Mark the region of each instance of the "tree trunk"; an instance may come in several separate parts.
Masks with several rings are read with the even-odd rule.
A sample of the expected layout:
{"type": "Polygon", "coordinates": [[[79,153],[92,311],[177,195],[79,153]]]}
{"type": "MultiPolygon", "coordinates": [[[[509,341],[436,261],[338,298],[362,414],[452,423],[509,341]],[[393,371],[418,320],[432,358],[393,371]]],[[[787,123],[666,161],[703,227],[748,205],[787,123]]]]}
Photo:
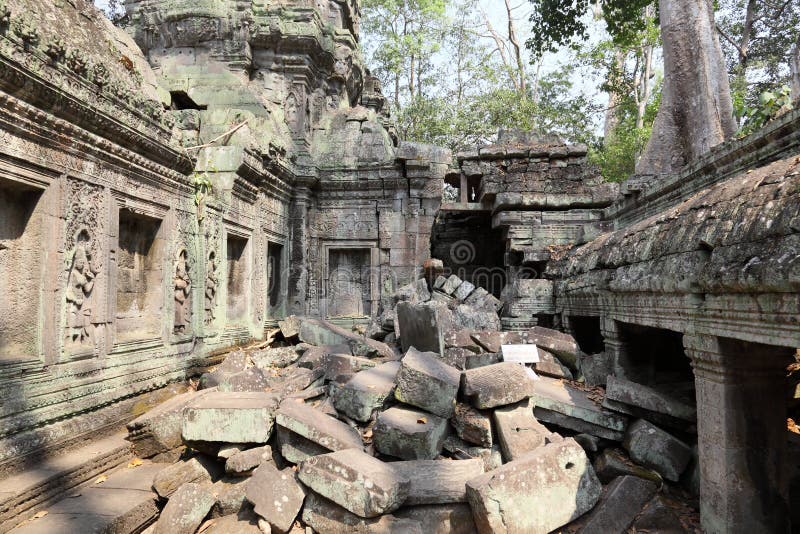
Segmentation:
{"type": "Polygon", "coordinates": [[[799,32],[793,49],[790,66],[791,68],[791,87],[792,91],[791,95],[794,102],[800,101],[800,34],[799,32]]]}
{"type": "Polygon", "coordinates": [[[659,0],[664,60],[664,82],[661,105],[654,124],[653,133],[636,168],[637,174],[667,174],[678,170],[735,134],[736,126],[733,113],[729,82],[714,22],[711,0],[659,0]]]}
{"type": "MultiPolygon", "coordinates": [[[[605,115],[604,128],[604,137],[606,141],[610,140],[615,130],[619,123],[619,111],[618,107],[622,100],[622,95],[617,91],[612,90],[614,84],[611,79],[611,69],[609,69],[609,76],[608,80],[609,92],[609,100],[605,115]]],[[[615,49],[614,58],[615,67],[618,71],[622,70],[626,57],[625,52],[620,49],[615,49]]]]}

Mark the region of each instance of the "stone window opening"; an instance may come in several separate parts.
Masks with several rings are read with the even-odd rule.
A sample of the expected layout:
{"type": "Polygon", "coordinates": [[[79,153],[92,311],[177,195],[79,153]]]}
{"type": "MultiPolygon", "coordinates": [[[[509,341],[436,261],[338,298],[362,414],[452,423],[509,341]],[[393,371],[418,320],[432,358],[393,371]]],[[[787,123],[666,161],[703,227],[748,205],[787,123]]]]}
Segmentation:
{"type": "Polygon", "coordinates": [[[228,320],[232,322],[242,321],[246,317],[248,309],[247,303],[248,291],[247,253],[248,239],[232,235],[228,235],[226,244],[227,258],[227,290],[228,320]]]}
{"type": "Polygon", "coordinates": [[[170,91],[171,101],[170,109],[175,110],[207,110],[207,105],[199,105],[184,91],[170,91]]]}
{"type": "Polygon", "coordinates": [[[479,200],[482,178],[481,176],[472,176],[467,178],[467,203],[480,203],[480,198],[479,200]]]}
{"type": "Polygon", "coordinates": [[[669,330],[625,323],[620,323],[620,331],[621,339],[625,347],[625,354],[624,361],[620,362],[625,370],[626,377],[633,381],[648,385],[671,384],[678,388],[680,384],[687,384],[690,389],[694,379],[691,363],[683,347],[683,334],[669,330]]]}
{"type": "Polygon", "coordinates": [[[0,360],[28,359],[38,356],[38,335],[40,296],[42,277],[42,191],[22,186],[13,182],[0,180],[0,272],[0,290],[4,296],[0,305],[0,360]]]}
{"type": "Polygon", "coordinates": [[[116,296],[116,341],[121,342],[158,337],[160,333],[163,307],[164,263],[164,245],[161,220],[138,214],[123,208],[119,212],[119,229],[117,261],[116,296]]]}
{"type": "Polygon", "coordinates": [[[590,355],[602,353],[605,349],[604,339],[602,334],[599,316],[568,316],[568,323],[570,332],[573,336],[582,352],[590,355]]]}

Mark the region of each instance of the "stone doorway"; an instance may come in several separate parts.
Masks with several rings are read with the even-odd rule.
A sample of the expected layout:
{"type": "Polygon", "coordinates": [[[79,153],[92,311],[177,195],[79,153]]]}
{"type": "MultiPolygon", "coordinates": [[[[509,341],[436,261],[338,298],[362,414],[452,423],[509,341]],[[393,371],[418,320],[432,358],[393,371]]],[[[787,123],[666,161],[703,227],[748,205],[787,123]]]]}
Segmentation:
{"type": "Polygon", "coordinates": [[[119,227],[116,288],[116,342],[122,342],[159,337],[162,327],[162,316],[164,297],[163,282],[164,278],[164,244],[161,220],[138,214],[122,208],[119,212],[119,227]]]}
{"type": "Polygon", "coordinates": [[[355,248],[351,249],[329,249],[328,268],[327,292],[328,300],[328,317],[358,317],[369,316],[371,312],[371,251],[367,248],[355,248]]]}
{"type": "Polygon", "coordinates": [[[267,306],[269,318],[278,318],[284,313],[285,293],[283,289],[284,271],[283,261],[284,245],[272,242],[268,242],[267,249],[267,306]]]}
{"type": "Polygon", "coordinates": [[[3,297],[0,301],[0,360],[28,359],[38,356],[38,337],[40,297],[42,278],[43,245],[42,232],[42,191],[0,180],[0,274],[0,293],[3,297]]]}
{"type": "Polygon", "coordinates": [[[248,242],[246,238],[233,235],[228,235],[226,244],[227,258],[227,314],[229,322],[238,322],[245,318],[248,310],[247,302],[248,294],[247,250],[248,242]]]}

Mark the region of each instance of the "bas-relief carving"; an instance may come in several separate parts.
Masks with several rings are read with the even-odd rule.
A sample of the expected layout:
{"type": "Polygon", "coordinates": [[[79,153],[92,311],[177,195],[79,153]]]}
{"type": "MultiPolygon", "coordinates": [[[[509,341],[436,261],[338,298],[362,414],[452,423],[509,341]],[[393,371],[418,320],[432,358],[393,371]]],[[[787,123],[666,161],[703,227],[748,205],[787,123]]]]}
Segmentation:
{"type": "Polygon", "coordinates": [[[191,280],[187,260],[187,255],[185,250],[181,250],[176,261],[174,280],[174,297],[175,303],[174,326],[174,333],[179,334],[186,333],[188,329],[189,321],[191,314],[191,280]]]}
{"type": "Polygon", "coordinates": [[[216,317],[215,314],[217,290],[218,290],[217,265],[216,253],[212,250],[209,254],[206,266],[206,275],[204,293],[204,310],[205,314],[204,321],[206,326],[212,326],[216,317]]]}
{"type": "Polygon", "coordinates": [[[285,119],[287,123],[293,131],[297,131],[299,115],[298,102],[298,98],[294,92],[290,92],[285,103],[285,119]]]}
{"type": "Polygon", "coordinates": [[[94,330],[92,300],[96,277],[99,271],[93,264],[89,244],[90,240],[88,232],[82,230],[77,239],[69,268],[68,283],[65,293],[65,297],[67,305],[67,332],[66,345],[71,348],[83,346],[94,347],[94,330]]]}

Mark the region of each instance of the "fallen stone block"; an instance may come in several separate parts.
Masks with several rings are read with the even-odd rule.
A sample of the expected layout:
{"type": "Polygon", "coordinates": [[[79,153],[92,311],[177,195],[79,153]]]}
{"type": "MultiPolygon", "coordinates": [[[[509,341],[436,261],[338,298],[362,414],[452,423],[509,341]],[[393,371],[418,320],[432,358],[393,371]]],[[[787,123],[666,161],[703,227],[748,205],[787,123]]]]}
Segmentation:
{"type": "Polygon", "coordinates": [[[477,532],[470,507],[466,504],[437,504],[435,505],[405,506],[393,514],[397,517],[418,522],[424,534],[473,534],[477,532]]]}
{"type": "Polygon", "coordinates": [[[626,532],[628,528],[648,501],[652,498],[658,488],[654,482],[631,476],[624,476],[616,479],[604,490],[601,498],[596,506],[588,516],[580,532],[588,534],[599,533],[626,532]]]}
{"type": "Polygon", "coordinates": [[[383,454],[407,460],[434,459],[441,453],[443,443],[448,431],[448,421],[435,415],[404,407],[394,407],[380,413],[373,428],[373,443],[376,449],[383,454]]]}
{"type": "Polygon", "coordinates": [[[216,458],[226,460],[232,456],[248,448],[247,444],[225,444],[219,447],[216,458]]]}
{"type": "Polygon", "coordinates": [[[353,448],[362,449],[363,444],[358,431],[341,421],[326,415],[312,407],[301,402],[289,399],[282,402],[276,414],[276,423],[280,426],[297,434],[330,451],[335,451],[353,448]]]}
{"type": "Polygon", "coordinates": [[[502,354],[498,353],[479,353],[477,354],[472,354],[467,356],[465,364],[465,370],[475,369],[503,362],[502,354]]]}
{"type": "Polygon", "coordinates": [[[315,346],[332,345],[346,345],[350,348],[349,352],[356,356],[367,357],[373,357],[380,356],[386,358],[395,358],[395,353],[389,346],[381,342],[361,336],[329,322],[318,319],[302,318],[299,331],[300,340],[315,346]]]}
{"type": "Polygon", "coordinates": [[[479,345],[483,351],[490,353],[500,353],[502,345],[509,345],[526,344],[523,334],[519,332],[512,332],[490,331],[481,330],[472,332],[471,336],[475,343],[479,345]]]}
{"type": "Polygon", "coordinates": [[[242,451],[228,458],[225,463],[225,472],[241,476],[248,474],[263,463],[272,461],[273,457],[273,452],[271,447],[267,445],[266,446],[258,447],[242,451]]]}
{"type": "Polygon", "coordinates": [[[460,385],[460,372],[456,369],[441,361],[436,353],[422,353],[412,347],[405,354],[396,378],[395,398],[401,402],[420,408],[440,417],[449,418],[453,413],[455,401],[460,385]]]}
{"type": "Polygon", "coordinates": [[[328,453],[330,450],[280,426],[277,426],[277,440],[281,456],[288,462],[294,464],[298,464],[310,457],[328,453]]]}
{"type": "Polygon", "coordinates": [[[248,393],[212,392],[184,409],[184,418],[182,428],[183,441],[196,441],[234,443],[266,443],[269,439],[272,431],[274,412],[277,406],[277,400],[274,395],[267,393],[248,393]]]}
{"type": "Polygon", "coordinates": [[[404,353],[413,347],[420,351],[428,351],[443,355],[444,347],[443,330],[440,326],[441,311],[436,307],[427,306],[420,304],[412,304],[408,302],[399,302],[396,309],[396,319],[399,327],[401,346],[404,353]]]}
{"type": "Polygon", "coordinates": [[[531,451],[548,444],[564,440],[561,436],[551,432],[543,425],[537,421],[533,414],[533,406],[529,399],[516,404],[500,407],[494,410],[493,418],[498,441],[505,461],[509,462],[520,458],[531,451]]]}
{"type": "Polygon", "coordinates": [[[463,303],[467,299],[476,288],[476,286],[466,280],[461,283],[453,294],[454,297],[463,303]]]}
{"type": "Polygon", "coordinates": [[[572,369],[577,369],[577,361],[580,351],[575,340],[571,335],[547,328],[537,326],[532,328],[526,332],[527,341],[554,354],[566,365],[572,369]]]}
{"type": "Polygon", "coordinates": [[[454,458],[458,460],[465,460],[477,458],[482,460],[484,464],[484,471],[488,472],[497,468],[503,465],[502,455],[500,449],[496,444],[491,447],[484,447],[471,444],[454,435],[449,435],[445,440],[443,444],[443,451],[447,452],[454,458]]]}
{"type": "Polygon", "coordinates": [[[140,458],[149,458],[155,455],[168,452],[182,445],[181,431],[184,408],[215,389],[209,389],[196,392],[187,392],[176,396],[161,404],[127,424],[128,435],[126,439],[132,443],[134,454],[140,458]]]}
{"type": "Polygon", "coordinates": [[[482,309],[471,306],[467,304],[460,304],[455,308],[453,316],[456,325],[462,329],[483,330],[502,330],[502,325],[501,320],[495,311],[482,309]]]}
{"type": "Polygon", "coordinates": [[[284,338],[288,340],[299,336],[299,332],[301,320],[297,315],[292,315],[282,320],[278,321],[278,326],[284,338]]]}
{"type": "Polygon", "coordinates": [[[467,502],[466,495],[466,482],[484,473],[484,462],[480,459],[469,460],[423,460],[394,462],[390,465],[399,473],[401,477],[409,481],[408,495],[404,505],[462,503],[467,502]]]}
{"type": "Polygon", "coordinates": [[[437,290],[441,290],[447,282],[449,278],[444,276],[440,275],[435,279],[433,286],[433,289],[437,290]]]}
{"type": "Polygon", "coordinates": [[[322,362],[325,372],[325,380],[334,380],[337,376],[357,373],[361,371],[373,368],[377,365],[375,361],[370,359],[357,357],[347,354],[327,354],[324,358],[322,362]]]}
{"type": "Polygon", "coordinates": [[[554,355],[544,349],[538,348],[538,350],[540,361],[533,364],[533,368],[536,372],[538,374],[560,379],[573,380],[574,376],[571,370],[560,362],[560,360],[554,355]]]}
{"type": "Polygon", "coordinates": [[[397,291],[394,296],[395,302],[407,301],[413,304],[428,301],[431,297],[428,285],[425,279],[420,279],[416,281],[401,287],[397,291]]]}
{"type": "Polygon", "coordinates": [[[534,392],[534,382],[522,365],[509,362],[504,362],[465,371],[462,375],[461,390],[464,395],[470,398],[473,406],[480,409],[491,408],[515,403],[532,396],[534,392]]]}
{"type": "Polygon", "coordinates": [[[259,369],[263,371],[272,368],[284,368],[289,366],[298,361],[301,356],[294,347],[271,347],[252,352],[250,357],[254,365],[259,369]]]}
{"type": "Polygon", "coordinates": [[[684,534],[687,532],[680,519],[673,508],[660,495],[656,495],[641,513],[632,526],[634,532],[639,533],[680,534],[684,534]]]}
{"type": "Polygon", "coordinates": [[[166,467],[157,473],[153,480],[153,489],[161,498],[167,498],[183,485],[189,483],[209,483],[219,474],[219,470],[214,462],[206,458],[200,457],[194,457],[187,460],[181,461],[166,467]]]}
{"type": "Polygon", "coordinates": [[[567,439],[562,442],[540,447],[524,457],[506,464],[493,471],[481,475],[467,483],[467,495],[479,534],[523,533],[528,534],[546,534],[574,520],[591,509],[597,501],[601,492],[601,486],[584,451],[574,440],[567,439]]]}
{"type": "Polygon", "coordinates": [[[281,369],[280,372],[270,377],[270,383],[271,391],[280,398],[284,398],[287,396],[304,390],[315,385],[322,385],[324,377],[324,369],[308,369],[296,367],[291,367],[286,369],[281,369]]]}
{"type": "Polygon", "coordinates": [[[578,355],[577,364],[578,369],[584,377],[585,383],[590,386],[605,386],[607,381],[608,376],[613,374],[613,362],[610,354],[606,352],[588,355],[582,353],[578,355]]]}
{"type": "Polygon", "coordinates": [[[456,291],[462,284],[462,280],[456,275],[452,273],[447,279],[441,287],[437,288],[438,289],[449,296],[453,296],[456,291]]]}
{"type": "Polygon", "coordinates": [[[573,437],[582,447],[587,453],[597,453],[601,449],[602,439],[592,435],[583,433],[574,435],[573,437]]]}
{"type": "Polygon", "coordinates": [[[290,468],[279,470],[271,463],[266,463],[259,467],[247,483],[246,492],[246,499],[254,505],[255,512],[271,526],[273,530],[283,533],[288,532],[292,527],[303,505],[306,493],[304,488],[296,479],[295,471],[290,468]]]}
{"type": "Polygon", "coordinates": [[[350,349],[348,345],[324,345],[322,346],[312,346],[307,350],[303,354],[297,362],[296,361],[298,367],[309,369],[314,369],[323,368],[325,357],[330,354],[349,354],[350,349]]]}
{"type": "Polygon", "coordinates": [[[465,349],[473,353],[478,353],[483,352],[482,347],[472,339],[473,332],[469,330],[459,329],[447,331],[444,335],[445,348],[458,348],[465,349]]]}
{"type": "Polygon", "coordinates": [[[644,418],[649,411],[679,420],[690,422],[695,422],[697,418],[696,406],[683,401],[668,392],[660,391],[654,388],[613,376],[608,376],[605,400],[613,402],[609,407],[613,409],[618,403],[634,409],[642,410],[644,418]]]}
{"type": "Polygon", "coordinates": [[[393,395],[395,386],[395,379],[400,367],[400,362],[388,362],[374,368],[358,373],[344,385],[336,390],[333,400],[336,410],[350,418],[364,423],[369,420],[373,411],[382,408],[386,401],[393,395]]]}
{"type": "Polygon", "coordinates": [[[497,313],[503,306],[503,302],[487,291],[483,288],[477,287],[464,302],[466,304],[477,309],[485,311],[489,311],[497,313]]]}
{"type": "Polygon", "coordinates": [[[459,437],[464,441],[486,447],[492,447],[492,427],[491,420],[489,416],[465,404],[457,403],[451,423],[459,437]]]}
{"type": "MultiPolygon", "coordinates": [[[[203,534],[263,534],[258,525],[258,518],[252,510],[246,510],[236,514],[225,515],[224,517],[215,518],[208,527],[202,530],[203,534]]],[[[205,527],[201,526],[201,529],[205,527]]]]}
{"type": "Polygon", "coordinates": [[[535,384],[533,397],[535,406],[534,415],[540,421],[558,426],[581,433],[586,433],[614,441],[622,441],[628,421],[627,417],[603,408],[591,399],[586,391],[572,386],[567,382],[546,377],[540,377],[535,384]]]}
{"type": "Polygon", "coordinates": [[[254,367],[235,374],[227,375],[218,382],[217,389],[223,392],[263,392],[269,387],[269,383],[259,368],[254,367]]]}
{"type": "Polygon", "coordinates": [[[153,534],[194,534],[197,530],[215,503],[215,499],[208,488],[194,483],[187,483],[180,487],[171,497],[162,511],[153,531],[153,534]]]}
{"type": "Polygon", "coordinates": [[[687,467],[692,456],[692,450],[690,446],[661,429],[644,420],[639,419],[630,425],[623,441],[623,445],[630,455],[632,460],[645,466],[654,469],[666,479],[675,482],[679,480],[680,476],[687,467]]]}
{"type": "Polygon", "coordinates": [[[302,517],[303,522],[319,534],[431,534],[427,531],[423,531],[419,522],[409,518],[398,518],[391,514],[386,514],[376,518],[362,518],[350,512],[333,502],[312,492],[307,495],[302,517]]]}
{"type": "Polygon", "coordinates": [[[211,485],[210,490],[215,499],[215,503],[212,508],[211,517],[221,517],[232,514],[236,514],[248,507],[245,496],[246,492],[246,483],[249,478],[239,477],[225,477],[211,485]]]}
{"type": "Polygon", "coordinates": [[[357,449],[350,449],[309,458],[300,464],[299,479],[309,488],[360,517],[369,518],[392,512],[401,506],[408,496],[409,481],[401,476],[391,465],[383,462],[357,449]]]}
{"type": "Polygon", "coordinates": [[[633,463],[621,451],[614,449],[605,449],[596,457],[593,464],[597,475],[602,483],[607,484],[619,477],[628,476],[634,476],[655,482],[660,484],[662,480],[661,476],[656,472],[633,463]]]}

